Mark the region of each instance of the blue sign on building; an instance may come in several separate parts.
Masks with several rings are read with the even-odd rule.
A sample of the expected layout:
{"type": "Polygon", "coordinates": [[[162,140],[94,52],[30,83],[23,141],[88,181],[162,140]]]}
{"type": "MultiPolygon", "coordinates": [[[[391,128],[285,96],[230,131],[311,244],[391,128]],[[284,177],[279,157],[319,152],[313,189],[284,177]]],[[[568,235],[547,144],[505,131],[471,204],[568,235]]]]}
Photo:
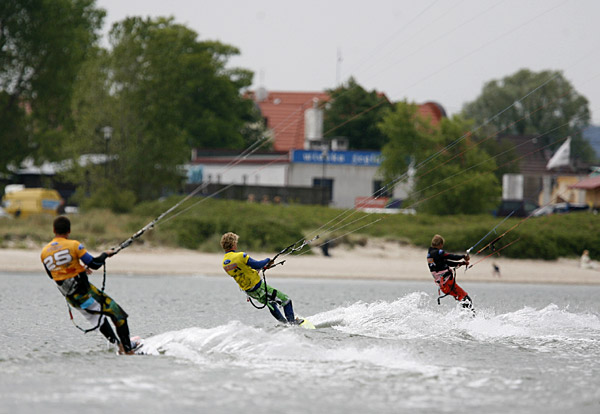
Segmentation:
{"type": "Polygon", "coordinates": [[[327,151],[326,154],[325,161],[323,158],[324,151],[314,150],[292,150],[291,161],[293,163],[306,163],[321,164],[325,162],[327,164],[350,165],[365,166],[380,166],[381,162],[381,152],[377,151],[327,151]]]}

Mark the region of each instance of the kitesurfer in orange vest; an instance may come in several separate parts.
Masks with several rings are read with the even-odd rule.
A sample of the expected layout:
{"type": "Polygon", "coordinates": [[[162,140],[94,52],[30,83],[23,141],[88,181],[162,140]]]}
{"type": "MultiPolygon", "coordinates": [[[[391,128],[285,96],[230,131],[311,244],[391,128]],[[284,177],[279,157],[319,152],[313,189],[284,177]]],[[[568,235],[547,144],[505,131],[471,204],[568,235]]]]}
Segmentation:
{"type": "Polygon", "coordinates": [[[119,347],[119,352],[123,354],[132,354],[139,343],[131,341],[127,320],[128,315],[114,300],[88,281],[88,274],[104,265],[105,260],[115,253],[111,251],[107,251],[95,257],[88,253],[83,244],[76,240],[69,239],[71,228],[70,220],[64,216],[59,216],[54,220],[53,229],[56,237],[42,249],[41,260],[48,275],[57,285],[58,289],[65,297],[69,305],[79,310],[88,321],[96,326],[93,330],[97,328],[109,341],[119,347]],[[107,316],[111,319],[116,329],[116,336],[108,321],[107,316]]]}

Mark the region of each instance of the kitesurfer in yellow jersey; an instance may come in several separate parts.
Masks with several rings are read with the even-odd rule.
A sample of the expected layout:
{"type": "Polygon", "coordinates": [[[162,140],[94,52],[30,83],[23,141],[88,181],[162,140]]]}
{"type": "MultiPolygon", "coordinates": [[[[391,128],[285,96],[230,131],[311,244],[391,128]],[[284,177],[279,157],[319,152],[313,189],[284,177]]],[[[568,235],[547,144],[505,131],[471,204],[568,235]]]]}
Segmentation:
{"type": "Polygon", "coordinates": [[[250,297],[255,299],[261,303],[266,305],[273,316],[279,321],[283,323],[300,324],[303,320],[295,318],[291,300],[286,294],[267,285],[261,278],[258,271],[272,264],[270,258],[259,261],[254,260],[246,252],[237,252],[238,235],[229,231],[223,235],[221,239],[221,246],[225,252],[222,265],[226,273],[232,276],[241,289],[250,297]],[[283,307],[285,318],[281,313],[277,305],[283,307]]]}
{"type": "Polygon", "coordinates": [[[97,257],[93,257],[79,241],[69,239],[71,228],[70,220],[64,216],[59,216],[54,220],[53,227],[55,238],[42,249],[41,260],[48,275],[57,285],[58,289],[66,298],[67,302],[81,312],[87,320],[97,327],[104,336],[111,342],[119,346],[120,353],[131,354],[138,343],[131,343],[127,319],[128,315],[114,300],[88,281],[88,276],[92,271],[100,268],[108,257],[112,256],[113,252],[109,251],[104,252],[97,257]],[[110,317],[117,331],[116,336],[106,317],[110,317]]]}

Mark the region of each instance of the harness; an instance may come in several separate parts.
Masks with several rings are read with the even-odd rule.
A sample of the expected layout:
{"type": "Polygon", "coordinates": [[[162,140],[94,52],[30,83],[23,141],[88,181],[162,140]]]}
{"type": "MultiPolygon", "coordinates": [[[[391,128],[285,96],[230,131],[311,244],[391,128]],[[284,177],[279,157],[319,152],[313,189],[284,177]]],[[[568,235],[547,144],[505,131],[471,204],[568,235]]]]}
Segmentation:
{"type": "Polygon", "coordinates": [[[274,302],[276,299],[278,291],[274,288],[269,295],[267,288],[266,278],[263,272],[262,280],[258,284],[247,292],[252,292],[258,290],[264,282],[265,290],[265,302],[260,306],[256,305],[252,300],[251,296],[247,295],[247,301],[251,303],[254,308],[258,309],[262,309],[266,307],[269,302],[274,302]]]}
{"type": "Polygon", "coordinates": [[[283,265],[286,260],[283,260],[277,263],[276,261],[280,255],[285,254],[287,255],[300,250],[313,241],[319,238],[317,234],[314,238],[308,241],[303,239],[299,246],[297,247],[298,241],[291,244],[280,251],[261,269],[262,273],[261,281],[249,291],[254,291],[260,288],[260,287],[264,282],[265,296],[265,302],[262,306],[258,306],[253,302],[251,297],[248,294],[247,301],[249,302],[257,309],[262,309],[266,307],[268,303],[276,300],[278,290],[273,289],[270,296],[267,288],[266,275],[266,271],[278,265],[283,265]]]}
{"type": "Polygon", "coordinates": [[[440,271],[431,272],[432,276],[433,276],[435,281],[438,285],[438,295],[437,301],[438,305],[442,305],[441,304],[440,300],[451,294],[449,293],[441,295],[441,283],[447,279],[452,277],[452,281],[451,292],[454,288],[456,283],[456,270],[452,268],[448,268],[448,269],[440,271]]]}
{"type": "MultiPolygon", "coordinates": [[[[252,299],[248,294],[247,301],[251,303],[254,308],[258,309],[262,309],[266,307],[269,302],[275,301],[277,290],[273,289],[270,295],[267,288],[266,275],[266,270],[270,269],[278,265],[282,265],[285,263],[285,259],[275,264],[275,260],[281,255],[293,249],[296,244],[297,243],[293,243],[280,251],[270,261],[270,262],[261,269],[262,273],[261,281],[248,292],[251,292],[259,289],[262,284],[264,284],[265,294],[265,302],[260,306],[256,305],[252,300],[252,299]]],[[[304,247],[304,244],[301,246],[304,247]]]]}
{"type": "Polygon", "coordinates": [[[68,300],[66,300],[67,305],[70,319],[74,326],[80,330],[85,334],[94,331],[100,327],[103,320],[102,316],[106,314],[104,310],[104,306],[106,302],[106,295],[104,294],[106,278],[106,263],[104,263],[103,268],[103,276],[102,287],[99,291],[102,301],[98,304],[100,304],[100,311],[86,310],[89,313],[95,314],[99,314],[98,322],[96,326],[92,328],[86,329],[79,326],[74,320],[73,314],[68,300]]]}
{"type": "Polygon", "coordinates": [[[451,294],[452,291],[454,291],[456,283],[456,269],[462,266],[466,266],[465,271],[469,267],[468,262],[463,261],[453,268],[449,267],[444,270],[431,272],[435,282],[440,286],[438,289],[438,295],[440,295],[437,299],[438,305],[442,305],[441,304],[440,300],[451,294]],[[441,283],[445,281],[450,278],[452,279],[452,284],[449,293],[441,295],[441,283]]]}

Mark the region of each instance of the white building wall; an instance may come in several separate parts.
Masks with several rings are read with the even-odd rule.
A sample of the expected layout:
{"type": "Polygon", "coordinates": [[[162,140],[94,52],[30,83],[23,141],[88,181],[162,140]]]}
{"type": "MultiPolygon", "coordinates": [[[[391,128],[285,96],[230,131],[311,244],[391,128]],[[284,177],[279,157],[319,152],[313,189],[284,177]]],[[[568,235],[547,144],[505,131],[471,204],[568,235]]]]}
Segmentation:
{"type": "MultiPolygon", "coordinates": [[[[328,161],[324,165],[321,161],[321,151],[299,151],[295,159],[287,163],[268,164],[270,161],[246,163],[229,167],[226,161],[191,164],[195,168],[202,167],[202,181],[212,183],[245,185],[274,186],[313,187],[314,180],[323,178],[333,180],[333,186],[331,206],[338,208],[354,208],[356,197],[372,197],[375,189],[374,182],[383,180],[379,170],[379,164],[372,160],[379,156],[376,152],[345,151],[328,153],[328,161]]],[[[396,183],[394,187],[392,198],[399,199],[405,199],[412,188],[412,173],[407,178],[396,183]]]]}
{"type": "Polygon", "coordinates": [[[405,200],[409,196],[413,189],[413,184],[405,180],[404,181],[400,181],[394,185],[393,191],[392,194],[392,198],[401,200],[405,200]]]}
{"type": "Polygon", "coordinates": [[[287,186],[286,179],[288,164],[274,164],[270,165],[250,164],[242,164],[227,168],[226,164],[201,164],[203,169],[203,181],[212,183],[250,185],[273,186],[287,186]]]}
{"type": "Polygon", "coordinates": [[[355,198],[372,196],[373,190],[373,182],[381,178],[377,173],[379,167],[371,166],[337,165],[333,164],[326,164],[324,169],[323,165],[315,164],[292,163],[288,172],[288,184],[291,186],[313,186],[313,179],[333,179],[333,194],[330,206],[340,208],[353,208],[355,203],[355,198]]]}
{"type": "Polygon", "coordinates": [[[524,178],[522,174],[504,174],[502,178],[503,183],[502,188],[502,200],[523,200],[524,188],[524,178]]]}

